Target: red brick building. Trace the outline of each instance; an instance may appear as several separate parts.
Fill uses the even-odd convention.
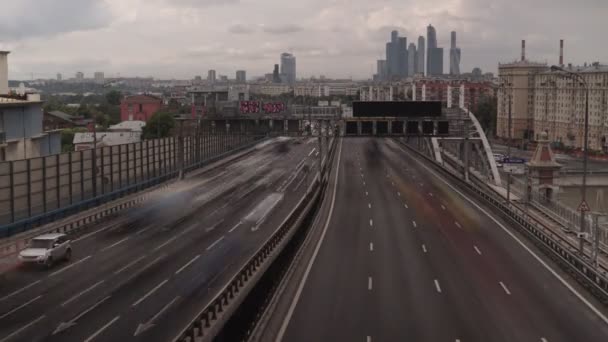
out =
[[[151,95],[136,95],[132,96],[128,96],[122,99],[120,106],[121,112],[121,121],[131,121],[136,120],[143,121],[147,121],[151,116],[162,108],[162,99]]]

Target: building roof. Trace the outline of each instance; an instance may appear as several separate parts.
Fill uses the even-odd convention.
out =
[[[126,97],[120,102],[123,103],[159,103],[163,100],[155,96],[144,94],[140,95],[135,95]]]
[[[129,121],[124,121],[119,123],[115,125],[111,125],[108,130],[115,131],[121,130],[124,131],[141,132],[146,124],[146,122],[142,121],[133,120]]]
[[[104,145],[107,146],[123,144],[138,142],[141,140],[141,132],[97,132],[97,145],[100,146]],[[83,143],[90,144],[94,143],[94,133],[90,132],[83,133],[75,133],[74,135],[73,144],[79,144]]]
[[[49,111],[45,113],[66,121],[73,122],[74,119],[78,119],[66,113],[61,111],[55,110],[57,111]]]

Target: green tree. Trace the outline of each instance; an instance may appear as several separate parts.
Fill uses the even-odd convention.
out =
[[[87,132],[87,128],[70,128],[66,129],[61,130],[61,140],[62,152],[69,152],[73,151],[74,147],[73,145],[73,141],[75,133],[82,132]]]
[[[489,136],[495,136],[496,130],[497,104],[497,98],[492,96],[485,96],[480,98],[477,107],[474,112],[475,115],[479,121],[481,126],[485,133]]]
[[[144,139],[152,139],[162,137],[168,137],[175,124],[175,120],[172,114],[165,112],[160,111],[154,114],[147,120],[146,125],[143,130],[143,135]]]
[[[105,97],[108,104],[115,106],[119,106],[122,98],[122,94],[120,91],[116,90],[112,90],[107,93],[106,93]]]

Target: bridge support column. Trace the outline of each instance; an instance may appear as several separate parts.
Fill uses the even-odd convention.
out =
[[[357,135],[362,135],[362,123],[361,121],[357,121]]]
[[[390,120],[388,122],[388,134],[391,135],[393,134],[392,128],[392,124],[393,122],[394,121]]]
[[[372,126],[372,135],[375,136],[377,135],[377,121],[374,120]]]
[[[290,122],[286,119],[284,119],[284,133],[287,133],[288,131],[288,125],[289,127],[288,122]]]

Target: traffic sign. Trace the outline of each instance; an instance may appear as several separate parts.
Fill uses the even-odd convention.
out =
[[[577,210],[578,211],[582,212],[586,212],[590,211],[590,208],[585,200],[582,200]]]

